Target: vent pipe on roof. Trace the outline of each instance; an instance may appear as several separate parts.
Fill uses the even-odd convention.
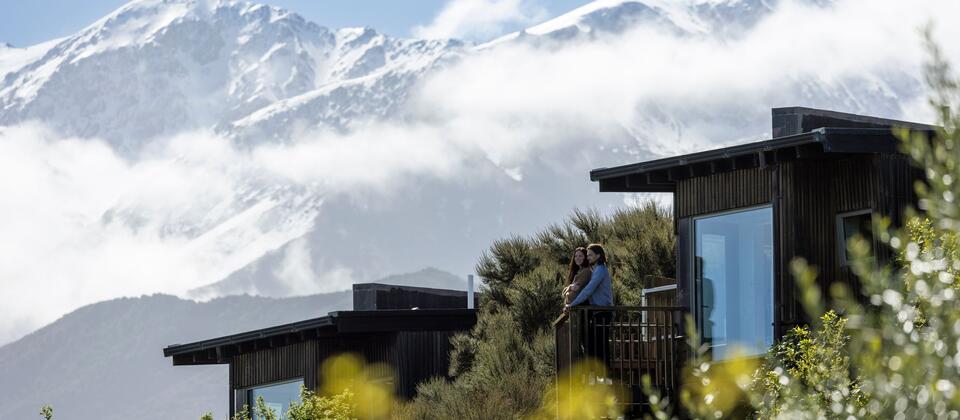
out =
[[[474,275],[470,274],[467,278],[467,309],[474,309]]]

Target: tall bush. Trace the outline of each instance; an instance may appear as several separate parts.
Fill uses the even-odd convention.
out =
[[[477,325],[472,331],[454,337],[450,371],[453,381],[437,378],[418,386],[418,398],[402,408],[397,417],[421,419],[514,419],[518,417],[543,415],[546,406],[559,404],[555,391],[550,390],[556,378],[554,363],[555,350],[552,324],[562,309],[561,292],[572,251],[577,247],[596,242],[604,244],[614,283],[616,299],[619,304],[639,304],[643,276],[675,276],[673,221],[667,210],[649,202],[637,208],[619,210],[606,217],[595,211],[574,211],[566,222],[549,226],[532,237],[516,236],[497,241],[480,257],[476,272],[485,280]]]

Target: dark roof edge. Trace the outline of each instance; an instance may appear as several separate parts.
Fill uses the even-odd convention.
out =
[[[616,177],[692,163],[696,163],[721,158],[731,157],[753,153],[758,151],[822,141],[822,130],[815,130],[810,132],[780,137],[768,140],[737,145],[719,149],[715,149],[632,164],[609,168],[598,168],[590,171],[590,181],[597,181],[604,179]]]
[[[341,319],[368,318],[375,318],[387,316],[395,318],[414,318],[423,317],[429,315],[463,315],[475,313],[476,309],[458,308],[429,308],[425,309],[388,309],[366,310],[349,310],[330,312],[328,316]]]
[[[790,107],[771,108],[771,114],[775,116],[780,115],[797,115],[826,117],[853,122],[869,124],[894,128],[908,128],[916,130],[936,130],[938,126],[927,124],[863,115],[836,111],[805,107],[796,106]]]
[[[185,344],[176,344],[167,346],[163,351],[165,357],[211,348],[221,345],[230,344],[235,344],[255,339],[266,338],[282,334],[299,332],[299,331],[325,327],[330,327],[334,326],[333,316],[325,316],[296,322],[214,338]]]
[[[866,153],[889,152],[895,148],[888,143],[897,141],[891,128],[850,128],[822,127],[803,133],[716,149],[609,168],[597,168],[590,172],[590,181],[597,181],[687,165],[740,156],[815,143],[824,144],[824,151],[830,153]],[[863,137],[877,137],[887,142],[887,144],[860,143],[847,147],[835,149],[829,146],[854,136]],[[913,131],[932,133],[936,126],[929,129],[912,128]]]
[[[442,315],[470,315],[475,314],[475,309],[433,309],[411,310],[398,310],[342,311],[331,312],[326,316],[250,331],[184,344],[178,344],[167,346],[163,351],[165,357],[209,349],[224,345],[238,344],[244,342],[308,330],[328,327],[333,328],[337,326],[339,319],[351,319],[384,317],[397,318],[415,318]],[[383,328],[383,331],[401,330],[396,328]]]
[[[464,295],[468,292],[465,290],[434,288],[415,286],[396,285],[385,283],[359,283],[353,285],[353,291],[374,290],[383,290],[400,289],[408,291],[412,291],[428,293],[444,296],[457,296]],[[466,288],[466,283],[464,280],[464,288]]]

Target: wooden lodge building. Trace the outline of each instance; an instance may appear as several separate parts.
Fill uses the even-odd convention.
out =
[[[859,233],[870,239],[871,214],[890,217],[895,225],[903,221],[905,207],[917,204],[913,186],[924,175],[901,150],[892,129],[898,127],[930,132],[934,126],[807,108],[793,107],[772,109],[772,139],[702,152],[590,171],[591,180],[598,182],[600,192],[643,192],[672,193],[677,249],[677,279],[675,284],[648,284],[647,307],[614,307],[614,317],[595,318],[590,307],[577,310],[555,322],[558,372],[590,353],[604,360],[614,381],[624,385],[637,403],[641,398],[638,385],[641,375],[648,373],[664,395],[672,396],[679,385],[679,368],[685,357],[681,322],[685,314],[692,314],[698,333],[716,361],[726,359],[735,345],[749,354],[762,354],[790,328],[806,321],[790,268],[791,259],[802,257],[819,269],[818,285],[825,290],[834,282],[844,282],[856,292],[859,288],[849,265],[845,246],[847,239]],[[875,258],[880,265],[891,260],[890,253],[874,239]],[[673,304],[663,305],[665,295]]]
[[[300,385],[315,391],[322,383],[320,369],[325,358],[344,353],[360,354],[368,363],[386,363],[394,368],[394,376],[384,373],[384,381],[392,381],[397,394],[400,398],[413,398],[417,384],[430,378],[448,376],[450,339],[454,334],[471,329],[476,321],[475,305],[467,305],[468,292],[440,289],[399,286],[370,283],[353,285],[353,310],[332,312],[326,316],[192,343],[168,346],[164,350],[164,357],[171,357],[174,366],[229,364],[229,396],[231,416],[245,404],[252,406],[258,396],[263,396],[268,405],[281,413],[287,410],[291,401],[299,401]]]

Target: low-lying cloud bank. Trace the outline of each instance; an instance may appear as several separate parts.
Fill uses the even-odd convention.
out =
[[[273,274],[305,293],[342,289],[355,280],[352,268],[310,257],[310,244],[301,240],[324,215],[324,202],[334,196],[363,195],[366,200],[397,200],[396,192],[426,180],[463,180],[493,185],[506,179],[519,184],[573,171],[587,184],[586,169],[769,136],[769,108],[777,106],[814,106],[929,122],[919,71],[923,58],[918,27],[939,16],[960,16],[960,3],[948,1],[886,1],[846,0],[823,8],[787,2],[752,30],[738,37],[678,36],[650,28],[570,42],[562,47],[508,43],[468,56],[424,81],[401,120],[357,122],[348,133],[313,132],[280,144],[240,147],[213,132],[199,131],[151,142],[137,158],[122,157],[98,139],[63,138],[39,123],[0,128],[0,256],[0,345],[80,306],[105,299],[161,292],[178,294],[222,279],[266,254],[294,241]],[[941,20],[935,33],[955,62],[960,62],[960,27]],[[590,206],[595,200],[571,195],[569,201],[557,200],[558,206]],[[479,232],[483,239],[507,235],[515,228],[505,223],[501,231]],[[475,199],[508,201],[510,197],[492,196]],[[431,265],[429,252],[424,252],[424,266]],[[311,277],[324,277],[325,283],[310,282]]]

